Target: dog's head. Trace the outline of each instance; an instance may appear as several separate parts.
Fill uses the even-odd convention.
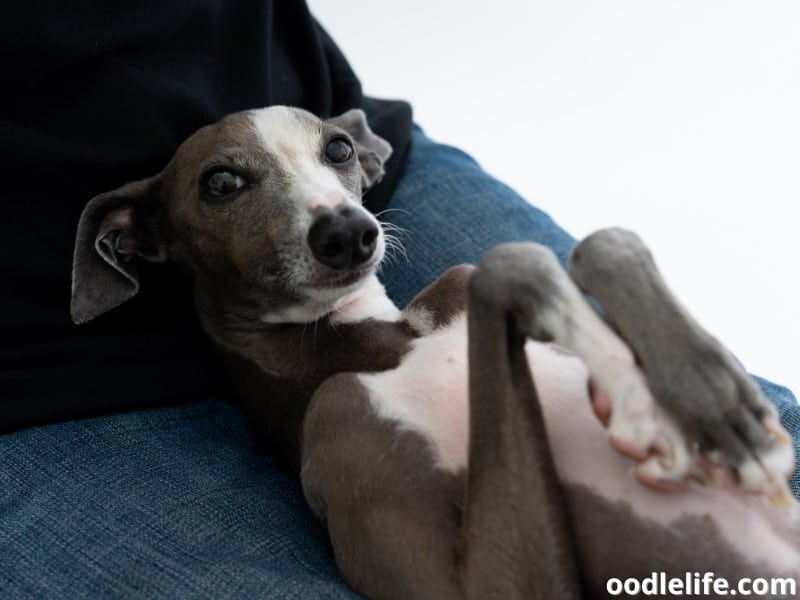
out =
[[[279,106],[233,114],[196,132],[181,145],[163,172],[148,179],[131,183],[91,199],[80,217],[74,257],[71,314],[76,323],[86,322],[133,297],[138,292],[137,261],[172,261],[188,269],[197,287],[213,295],[225,294],[241,308],[264,322],[307,321],[318,317],[339,298],[357,289],[376,269],[386,250],[383,233],[376,219],[361,206],[362,192],[383,176],[383,164],[392,152],[388,143],[370,131],[363,112],[355,109],[325,121],[303,110]]]

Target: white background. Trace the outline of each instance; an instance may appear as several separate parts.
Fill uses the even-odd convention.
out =
[[[488,170],[545,210],[577,238],[603,226],[620,225],[636,230],[651,247],[666,278],[690,311],[743,361],[749,370],[800,391],[797,300],[797,230],[800,225],[800,2],[796,0],[441,0],[388,2],[377,0],[309,0],[311,9],[345,53],[369,95],[411,100],[417,120],[432,138],[466,149]]]

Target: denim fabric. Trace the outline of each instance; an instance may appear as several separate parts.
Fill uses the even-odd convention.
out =
[[[273,459],[258,452],[238,411],[226,401],[210,401],[179,407],[136,412],[27,430],[0,438],[3,465],[0,471],[0,598],[282,598],[304,600],[311,598],[357,598],[338,577],[324,532],[307,509],[297,479],[278,469]]]
[[[757,376],[752,377],[760,387],[765,396],[770,399],[777,408],[781,423],[793,439],[796,469],[789,481],[791,489],[795,497],[800,499],[800,406],[792,392],[786,388],[775,384]]]
[[[532,240],[551,247],[564,265],[575,242],[574,238],[561,229],[548,215],[528,203],[510,188],[488,175],[470,156],[455,148],[434,142],[416,128],[413,142],[411,158],[387,210],[381,214],[381,220],[389,224],[389,233],[396,236],[403,245],[404,253],[390,251],[382,277],[389,296],[402,307],[423,287],[433,281],[448,267],[460,263],[477,263],[488,249],[502,242]]]
[[[211,400],[190,405],[123,414],[32,429],[0,437],[0,598],[355,598],[338,576],[326,537],[305,506],[297,480],[279,469],[273,458],[259,453],[240,414],[227,402]],[[502,241],[532,239],[552,247],[563,262],[575,241],[542,212],[530,206],[512,190],[485,174],[473,160],[458,150],[431,142],[417,129],[410,160],[384,220],[406,232],[399,234],[409,260],[396,253],[381,274],[391,296],[402,304],[451,264],[477,261],[485,250]],[[759,379],[797,443],[800,438],[800,409],[789,391]],[[800,480],[795,476],[793,490],[800,493]]]

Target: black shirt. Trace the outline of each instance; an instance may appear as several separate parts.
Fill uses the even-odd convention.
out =
[[[366,109],[373,129],[395,147],[384,180],[366,195],[367,206],[377,211],[388,202],[410,142],[411,108],[403,102],[384,102],[363,97],[358,79],[335,44],[298,0],[89,0],[78,2],[28,0],[7,5],[0,20],[0,196],[0,432],[60,419],[225,394],[226,378],[195,317],[187,281],[167,266],[144,268],[141,292],[132,301],[87,325],[75,326],[69,319],[71,262],[76,226],[82,208],[94,195],[161,171],[183,139],[202,126],[234,111],[276,104],[298,105],[326,118],[356,106]]]

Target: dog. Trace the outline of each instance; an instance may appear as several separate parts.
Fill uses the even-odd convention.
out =
[[[136,268],[142,261],[175,263],[190,273],[197,312],[237,384],[242,406],[265,443],[299,474],[308,504],[328,530],[338,567],[351,587],[370,598],[598,598],[607,596],[609,578],[646,578],[656,571],[680,578],[701,571],[728,578],[800,575],[800,512],[785,483],[794,466],[791,444],[773,409],[727,351],[680,307],[659,275],[649,251],[635,234],[619,229],[601,230],[575,247],[567,273],[548,249],[533,243],[506,244],[489,251],[478,266],[454,266],[400,310],[387,297],[376,275],[387,249],[387,237],[377,219],[361,206],[362,193],[380,179],[392,148],[371,131],[360,109],[324,120],[297,108],[277,106],[234,114],[189,136],[161,173],[91,199],[80,216],[74,256],[71,313],[76,324],[92,320],[134,296],[140,286]],[[585,294],[602,307],[602,319]]]

